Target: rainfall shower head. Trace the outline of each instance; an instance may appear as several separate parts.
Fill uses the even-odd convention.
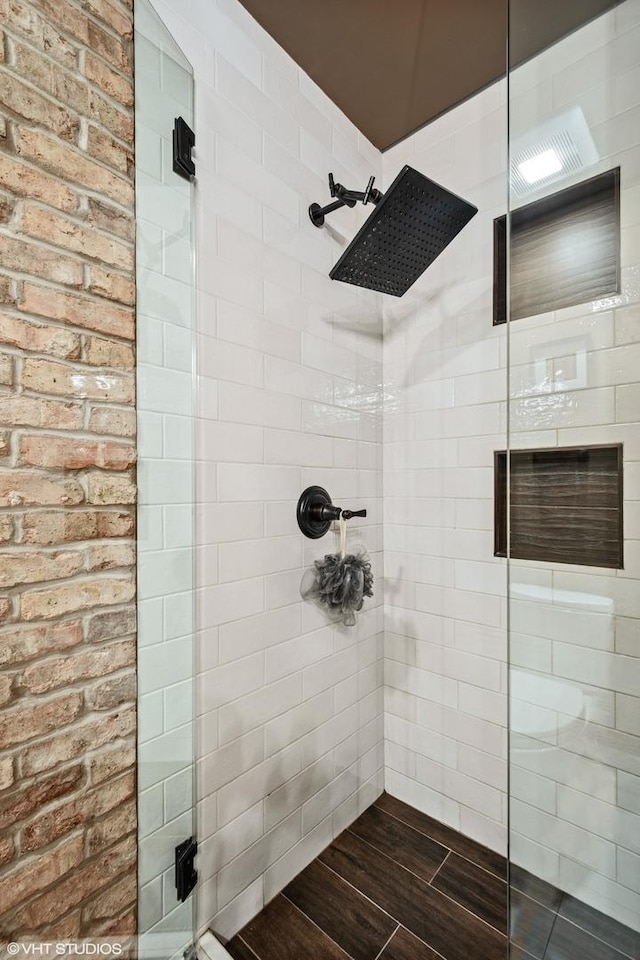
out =
[[[400,297],[405,293],[472,218],[478,209],[406,164],[384,195],[379,195],[375,208],[331,271],[330,278]],[[310,210],[310,215],[315,222],[312,210],[319,207],[315,203]]]

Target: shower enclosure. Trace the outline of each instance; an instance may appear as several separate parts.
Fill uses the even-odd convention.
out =
[[[546,944],[546,956],[638,957],[640,950],[640,625],[639,511],[640,391],[637,360],[640,341],[640,3],[623,2],[509,73],[510,261],[508,344],[510,484],[509,635],[510,723],[509,759],[511,906],[514,943],[532,953],[531,943]],[[537,3],[511,4],[512,60],[539,25]]]
[[[525,960],[621,960],[640,957],[640,90],[640,0],[623,0],[569,32],[550,28],[534,0],[509,4],[510,64],[504,77],[381,154],[235,0],[183,4],[173,0],[136,0],[140,526],[140,945],[148,956],[178,955],[210,930],[223,942],[232,939],[367,810],[413,810],[441,824],[450,849],[479,851],[468,890],[444,896],[429,879],[429,895],[458,905],[497,956]],[[479,212],[401,299],[330,280],[329,274],[368,215],[363,207],[336,209],[321,230],[309,222],[308,205],[326,195],[327,173],[348,184],[365,184],[373,175],[383,194],[406,165],[470,202]],[[301,581],[312,562],[337,548],[336,531],[308,541],[295,523],[298,497],[312,485],[326,489],[335,504],[368,514],[349,522],[349,542],[367,547],[377,579],[354,628],[336,624],[299,594]],[[173,171],[171,134],[178,116],[195,130],[195,183]],[[198,840],[198,883],[182,902],[176,888],[175,847]],[[457,958],[454,923],[436,950],[448,960]],[[497,898],[487,915],[475,892],[484,879]],[[395,957],[403,944],[381,943],[371,956]]]

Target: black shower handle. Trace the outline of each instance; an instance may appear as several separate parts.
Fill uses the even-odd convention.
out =
[[[332,504],[325,504],[318,507],[312,508],[312,514],[315,513],[321,520],[328,521],[337,521],[341,517],[347,521],[354,517],[366,517],[367,513],[366,509],[355,511],[343,509]]]
[[[325,535],[333,522],[342,519],[349,520],[354,517],[367,517],[367,509],[355,510],[350,510],[334,505],[328,492],[320,486],[314,485],[305,489],[299,498],[296,512],[298,525],[303,534],[312,539],[317,539]]]

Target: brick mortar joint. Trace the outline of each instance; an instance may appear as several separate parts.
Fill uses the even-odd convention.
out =
[[[124,37],[120,34],[109,24],[91,12],[91,10],[75,0],[63,0],[66,4],[75,10],[88,21],[107,33],[120,43],[127,42],[132,42],[133,37]],[[44,11],[36,5],[35,6],[28,0],[24,0],[25,5],[36,12],[41,19],[52,24],[56,30],[75,46],[85,47],[85,43],[54,20],[50,19]],[[133,11],[122,5],[116,0],[110,0],[113,4],[131,24],[132,34],[134,22]]]
[[[110,70],[129,82],[132,88],[131,74],[124,69],[110,62],[96,50],[83,47],[77,37],[71,40],[69,44],[76,48],[76,65],[75,69],[63,63],[45,49],[40,48],[33,44],[30,38],[13,30],[10,23],[3,25],[3,31],[12,44],[16,44],[27,49],[57,70],[61,69],[72,75],[76,79],[84,80],[99,90],[103,89],[88,80],[84,71],[85,63],[84,54],[88,51]],[[5,64],[11,67],[15,67],[15,50]]]
[[[109,132],[109,127],[99,121],[97,114],[92,113],[89,117],[83,117],[76,107],[39,86],[23,74],[17,72],[11,63],[0,63],[0,76],[5,75],[10,78],[18,81],[28,89],[60,109],[79,122],[83,119],[96,125]],[[82,75],[82,82],[87,85],[88,92],[97,94],[126,119],[134,119],[134,112],[133,107],[126,106],[112,96],[102,87],[96,84],[84,75]],[[14,117],[22,117],[7,104],[3,103],[3,111]],[[40,127],[55,136],[55,132],[46,127]],[[65,143],[72,143],[75,141],[59,138]],[[133,138],[131,143],[133,147]]]
[[[120,0],[81,0],[21,0],[36,32],[20,35],[18,21],[9,26],[8,60],[2,74],[21,85],[13,105],[38,121],[10,110],[5,150],[12,177],[25,170],[43,196],[39,199],[12,192],[14,222],[0,234],[17,241],[7,276],[11,303],[2,306],[16,344],[0,343],[4,372],[14,380],[0,395],[39,404],[24,408],[24,419],[55,415],[66,404],[73,430],[20,423],[12,438],[13,450],[27,437],[34,448],[46,437],[132,453],[136,440],[126,435],[135,406],[135,390],[123,392],[112,402],[108,396],[74,397],[72,391],[52,394],[24,389],[23,376],[28,360],[62,365],[48,369],[80,372],[89,377],[114,376],[134,384],[134,242],[128,225],[134,221],[134,109],[124,105],[133,96],[133,11]],[[111,782],[120,783],[123,798],[115,807],[114,825],[90,843],[90,828],[109,820],[110,812],[91,819],[78,832],[80,846],[59,871],[61,876],[38,891],[25,886],[7,920],[45,894],[48,930],[68,916],[83,934],[91,935],[125,917],[123,931],[130,931],[135,913],[135,834],[130,817],[135,814],[135,792],[128,791],[136,776],[135,685],[135,534],[46,543],[25,543],[25,537],[58,539],[59,516],[87,513],[89,526],[78,520],[75,532],[110,530],[108,517],[122,514],[125,520],[110,529],[126,531],[136,517],[135,503],[99,500],[134,500],[135,462],[122,471],[92,465],[72,470],[3,462],[0,476],[25,475],[30,502],[0,508],[0,517],[9,517],[5,556],[36,564],[20,575],[38,576],[37,564],[62,557],[69,570],[81,563],[76,575],[10,586],[10,618],[0,625],[0,638],[19,644],[21,636],[33,636],[27,660],[1,666],[0,677],[12,677],[10,716],[35,709],[29,728],[12,727],[6,741],[25,734],[29,738],[0,752],[0,759],[13,758],[6,780],[18,791],[45,782],[50,775],[81,765],[80,785],[67,796],[82,807],[84,795],[108,794]],[[63,232],[51,242],[24,236],[18,218],[28,208],[49,213]],[[115,259],[116,265],[88,255],[75,238],[69,241],[75,250],[64,247],[66,226],[88,229],[99,241],[94,249]],[[33,307],[87,321],[87,327],[25,311],[25,283],[35,284]],[[112,904],[114,916],[108,918],[91,907],[126,877],[132,882]],[[118,849],[119,864],[109,884],[93,865],[108,851]],[[18,882],[25,865],[39,861],[21,848],[0,874],[14,871]],[[55,663],[72,678],[53,690],[39,690]],[[85,899],[57,905],[50,893],[61,882]],[[65,805],[62,799],[37,807],[14,831]],[[73,831],[42,846],[46,856],[55,856]],[[87,418],[93,410],[103,411],[93,426],[122,430],[119,434],[96,433]],[[89,750],[66,761],[67,744],[86,742]],[[111,569],[87,571],[84,565],[102,560],[125,564]],[[116,774],[110,782],[108,754],[121,748],[125,753],[115,763]],[[52,515],[39,532],[25,518]],[[121,666],[111,670],[110,650],[118,648]],[[20,620],[19,599],[32,598],[22,612],[35,619]],[[17,53],[34,71],[15,69]],[[32,233],[40,233],[42,215],[33,215]],[[37,375],[32,382],[39,387],[55,385]],[[55,757],[48,755],[58,737],[62,745]],[[112,361],[112,366],[88,363],[91,358]],[[50,310],[42,300],[48,295],[57,302]],[[127,803],[130,811],[117,820],[117,811]],[[80,672],[99,674],[73,679],[75,668]],[[28,670],[32,688],[20,682]],[[87,220],[95,201],[94,224]],[[116,823],[128,833],[117,836]],[[90,749],[103,736],[104,746]]]

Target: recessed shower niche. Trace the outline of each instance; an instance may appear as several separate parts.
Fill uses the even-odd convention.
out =
[[[515,559],[578,564],[619,569],[623,567],[622,477],[623,445],[511,451],[509,472],[506,451],[495,452],[495,556],[507,556],[507,544],[509,539],[509,556]],[[509,509],[509,533],[507,533],[507,509]],[[507,487],[509,491],[509,508],[507,508]]]
[[[521,319],[620,293],[620,168],[619,167],[513,210],[510,215],[510,240],[507,235],[507,217],[503,216],[494,220],[494,325],[506,323],[507,275],[507,245],[510,244],[510,318]]]

